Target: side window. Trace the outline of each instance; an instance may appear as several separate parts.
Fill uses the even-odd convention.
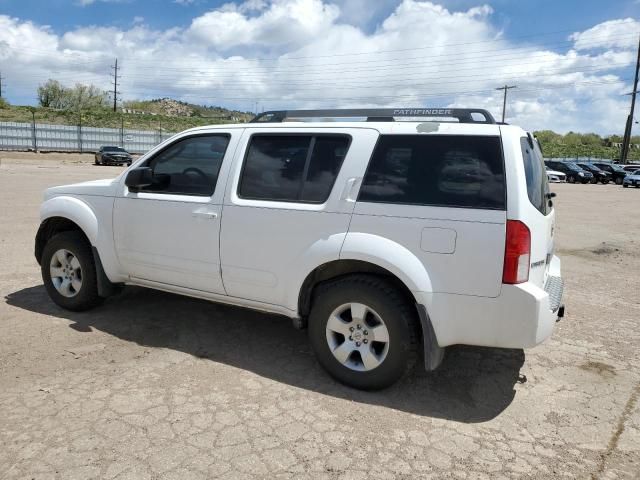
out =
[[[521,137],[520,141],[523,158],[528,197],[533,206],[546,216],[549,210],[547,195],[548,191],[548,178],[545,171],[543,158],[535,142],[533,147],[530,145],[527,137]]]
[[[327,200],[346,154],[349,146],[350,138],[345,135],[252,135],[241,174],[238,192],[239,197],[248,199],[299,202],[321,203]]]
[[[178,194],[204,196],[211,196],[214,192],[219,172],[230,138],[229,134],[221,134],[217,135],[203,135],[186,138],[171,145],[150,159],[146,165],[152,169],[154,174],[154,184],[140,189],[142,191],[172,194]]]
[[[505,209],[504,165],[500,137],[445,135],[385,135],[380,138],[372,157],[359,194],[358,201],[403,204],[493,209]]]

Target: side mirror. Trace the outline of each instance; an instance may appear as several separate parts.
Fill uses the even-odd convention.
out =
[[[129,171],[125,179],[125,185],[132,191],[136,191],[140,188],[149,186],[153,184],[153,172],[151,168],[147,167],[139,167]]]

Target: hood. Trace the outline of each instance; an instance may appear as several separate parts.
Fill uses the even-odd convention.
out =
[[[115,179],[107,179],[90,181],[72,184],[53,187],[46,189],[44,195],[44,199],[47,200],[53,197],[63,195],[88,195],[114,197],[117,186],[117,178]]]

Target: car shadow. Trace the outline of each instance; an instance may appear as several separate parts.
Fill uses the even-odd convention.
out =
[[[341,385],[328,376],[315,360],[305,332],[292,328],[290,320],[286,318],[137,287],[127,287],[118,295],[109,299],[101,306],[89,312],[77,313],[66,311],[52,303],[42,284],[17,291],[6,296],[6,301],[9,305],[37,313],[67,319],[73,322],[70,327],[83,333],[96,329],[143,346],[175,349],[197,357],[234,366],[276,381],[343,399],[382,406],[419,415],[472,423],[490,420],[506,409],[515,397],[514,384],[527,380],[519,373],[525,358],[523,350],[457,346],[448,349],[444,362],[436,372],[427,373],[419,366],[410,374],[388,389],[376,392],[363,392]]]

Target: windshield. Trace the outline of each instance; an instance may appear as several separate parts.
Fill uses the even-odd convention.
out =
[[[614,164],[610,165],[610,167],[613,171],[620,172],[625,172],[624,168],[621,167],[617,165],[613,165]]]
[[[104,148],[103,146],[103,151],[128,153],[123,149],[119,147],[111,146],[105,146]]]
[[[571,170],[576,171],[580,171],[582,170],[577,164],[568,162],[565,165]]]

